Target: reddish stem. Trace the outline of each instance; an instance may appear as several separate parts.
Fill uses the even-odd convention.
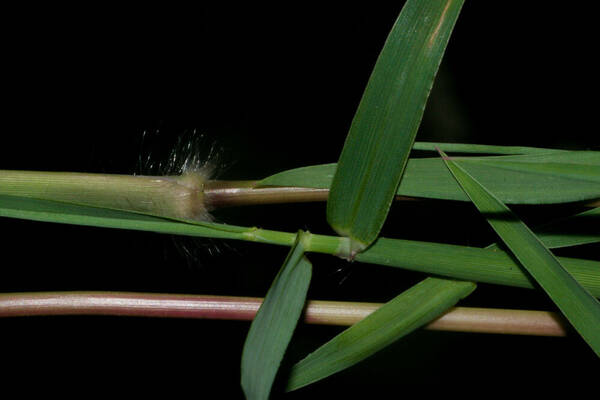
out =
[[[263,299],[259,298],[198,295],[185,295],[115,292],[46,292],[44,293],[13,293],[0,295],[0,317],[66,315],[103,315],[149,317],[221,319],[226,320],[252,320]],[[426,329],[474,332],[553,336],[564,336],[566,332],[566,323],[554,313],[541,311],[491,309],[455,307],[428,325]],[[333,301],[308,301],[304,318],[306,323],[348,326],[359,321],[382,305],[378,303],[338,302]]]

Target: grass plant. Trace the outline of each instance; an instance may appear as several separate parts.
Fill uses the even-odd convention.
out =
[[[559,337],[580,335],[595,355],[600,357],[600,260],[577,250],[600,242],[600,152],[582,144],[582,150],[540,147],[418,141],[418,132],[434,81],[462,9],[464,0],[408,0],[392,27],[373,68],[339,156],[333,153],[328,164],[305,165],[249,180],[215,179],[207,162],[186,164],[171,175],[142,175],[16,170],[0,170],[0,216],[12,219],[152,233],[263,246],[266,252],[276,247],[290,247],[279,272],[268,278],[272,282],[259,298],[240,293],[179,294],[109,291],[20,291],[0,294],[0,317],[91,315],[251,321],[241,354],[240,388],[248,399],[265,399],[306,387],[350,369],[421,330]],[[379,302],[312,299],[311,294],[320,261],[325,257],[360,269],[409,271],[420,278]],[[391,217],[389,212],[417,206],[428,211],[472,204],[497,235],[481,246],[435,240],[434,227],[430,239],[411,237],[409,216]],[[307,226],[271,229],[212,217],[220,211],[280,205],[301,207],[300,203],[326,203],[320,232],[309,231]],[[548,310],[460,305],[488,288],[522,287],[551,300]],[[320,345],[294,358],[298,327],[306,323],[345,327]],[[537,224],[526,224],[520,215],[538,209],[549,210]]]

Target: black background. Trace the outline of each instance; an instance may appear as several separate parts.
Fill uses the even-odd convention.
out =
[[[276,6],[198,5],[188,8],[55,7],[5,11],[2,26],[1,125],[0,168],[117,173],[144,173],[147,158],[158,164],[181,136],[199,138],[204,149],[217,148],[220,178],[257,179],[285,169],[320,163],[335,162],[374,62],[402,4],[384,5],[376,2],[339,7],[295,3]],[[472,1],[464,6],[434,86],[417,140],[595,149],[600,145],[596,125],[596,34],[591,9],[525,6]],[[248,323],[242,322],[104,317],[27,317],[0,320],[6,383],[22,378],[56,390],[72,389],[77,381],[86,384],[85,393],[98,390],[131,391],[191,389],[200,396],[217,389],[223,397],[239,398],[239,361]],[[190,240],[143,233],[2,219],[4,265],[0,269],[1,291],[108,290],[263,296],[288,249],[248,243]],[[490,387],[516,388],[534,375],[557,385],[570,385],[599,364],[594,354],[579,337],[545,338],[418,331],[354,368],[285,397],[300,398],[328,393],[355,396],[360,388],[377,388],[392,393],[416,385],[459,393],[475,382]],[[480,246],[494,240],[494,235],[470,204],[394,204],[383,232],[386,236]],[[309,298],[384,302],[424,277],[418,274],[370,265],[352,264],[328,256],[310,255],[315,269]],[[324,204],[236,208],[216,213],[218,221],[292,231],[303,229],[328,234]],[[555,310],[540,292],[483,285],[461,305]],[[339,332],[340,328],[301,325],[287,356],[296,360]],[[534,223],[568,208],[516,208],[526,221]],[[559,253],[597,258],[598,245]]]

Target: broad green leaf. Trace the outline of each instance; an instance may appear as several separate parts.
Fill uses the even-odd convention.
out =
[[[463,4],[464,0],[435,0],[429,1],[407,0],[379,56],[352,122],[331,187],[331,191],[327,206],[327,221],[340,234],[351,238],[355,250],[360,251],[372,243],[376,238],[385,220],[405,167],[436,74],[451,33]]]
[[[311,264],[304,255],[303,233],[299,231],[297,239],[282,267],[272,284],[252,323],[244,345],[241,366],[241,382],[246,398],[251,400],[268,398],[279,367],[303,309],[312,273],[312,268]]]
[[[600,152],[576,152],[567,151],[546,156],[534,155],[456,158],[470,174],[496,194],[505,204],[553,204],[596,199],[600,198],[600,175],[598,171],[600,160]],[[468,201],[468,198],[439,158],[428,158],[416,159],[412,158],[408,161],[404,175],[396,193],[398,195],[434,199]],[[266,178],[258,183],[262,186],[296,186],[326,189],[330,188],[337,164],[325,164],[298,168],[282,172]],[[552,167],[546,166],[549,159],[554,159]]]
[[[600,206],[578,214],[553,221],[533,229],[536,235],[547,248],[558,248],[600,242]],[[497,249],[500,247],[496,243],[486,247],[486,249]]]
[[[444,153],[440,151],[449,169],[478,209],[486,218],[489,223],[521,264],[543,289],[598,356],[600,356],[600,303],[562,266],[560,262],[543,244],[527,226],[505,205],[459,165],[447,157]]]
[[[287,389],[291,391],[327,377],[351,366],[372,355],[402,337],[433,320],[472,292],[476,287],[474,283],[447,280],[435,278],[427,278],[390,301],[365,318],[341,333],[293,366],[289,377]]]
[[[0,195],[0,216],[37,221],[156,232],[156,233],[239,240],[289,246],[295,242],[296,234],[257,228],[195,221],[179,221],[135,213],[75,205],[57,202]],[[356,260],[361,262],[401,268],[435,275],[464,280],[530,288],[534,287],[530,276],[522,271],[517,260],[502,250],[492,251],[485,249],[465,246],[397,239],[379,238],[370,248],[356,256]],[[595,296],[600,297],[600,262],[594,261],[561,257],[560,261],[578,281]],[[306,233],[306,251],[337,255],[348,254],[349,248],[348,239],[339,237]]]

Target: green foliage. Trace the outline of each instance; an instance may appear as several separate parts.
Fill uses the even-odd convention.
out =
[[[533,229],[536,235],[543,243],[547,248],[558,248],[595,243],[600,241],[600,207],[596,207],[580,213],[571,216],[560,218]],[[498,248],[498,244],[493,244],[487,247],[489,249],[494,249]]]
[[[380,54],[355,115],[338,163],[308,166],[275,174],[260,181],[257,186],[291,186],[330,189],[326,220],[342,236],[328,236],[306,232],[294,233],[195,220],[192,213],[182,213],[164,194],[165,185],[189,188],[179,199],[198,194],[205,181],[203,176],[192,185],[186,179],[99,178],[89,191],[77,193],[78,179],[92,179],[86,174],[66,174],[50,188],[47,181],[50,174],[0,170],[0,216],[29,220],[263,243],[292,247],[248,332],[241,360],[241,385],[248,399],[267,399],[277,376],[289,375],[288,390],[294,390],[327,377],[357,363],[431,321],[475,290],[475,281],[544,290],[596,353],[600,355],[600,305],[594,297],[600,297],[600,261],[554,256],[549,249],[600,242],[600,208],[585,209],[587,202],[600,200],[600,152],[512,146],[414,142],[427,100],[450,36],[463,4],[463,0],[409,0],[397,19]],[[278,371],[304,307],[313,267],[304,254],[309,252],[325,253],[362,263],[402,268],[432,275],[389,302],[362,321],[344,331],[286,371]],[[394,196],[451,201],[472,201],[487,219],[509,250],[496,243],[485,248],[379,237]],[[505,204],[541,205],[575,203],[578,214],[546,223],[531,231]],[[416,153],[432,151],[436,148],[462,154],[454,159],[418,158]],[[146,205],[160,202],[160,208],[128,208],[133,197]]]
[[[514,213],[456,162],[450,159],[442,152],[446,164],[453,175],[478,209],[526,270],[544,290],[596,353],[600,357],[600,303],[584,288],[577,281],[538,238]],[[547,164],[533,164],[543,167]]]
[[[353,251],[361,251],[375,240],[385,220],[408,159],[432,85],[451,33],[463,4],[463,0],[437,0],[433,1],[407,1],[388,37],[375,66],[353,120],[331,186],[331,191],[327,206],[327,221],[340,234],[351,238]]]
[[[0,196],[0,216],[48,222],[63,223],[121,229],[127,229],[189,236],[239,240],[287,246],[293,246],[297,234],[284,232],[225,224],[193,221],[180,221],[137,213],[76,205],[51,201],[5,196]],[[355,259],[361,262],[401,268],[459,279],[530,288],[534,287],[530,279],[519,267],[518,262],[503,250],[495,249],[485,249],[440,243],[385,238],[381,237],[367,250],[358,254]],[[560,257],[561,262],[577,280],[593,294],[600,297],[600,262],[588,260]],[[338,255],[347,254],[348,244],[345,238],[305,233],[304,251]],[[593,241],[600,241],[600,231],[589,234]],[[573,243],[568,234],[563,240]]]
[[[472,292],[475,288],[474,283],[454,281],[434,278],[428,278],[399,295],[356,324],[341,333],[293,366],[288,382],[288,390],[294,390],[327,377],[359,362],[432,320]]]
[[[241,370],[241,384],[247,399],[267,399],[276,375],[299,318],[304,307],[306,296],[312,273],[312,265],[304,255],[303,233],[299,232],[297,239],[277,276],[274,280],[261,306],[250,327],[242,355]]]
[[[471,175],[491,190],[506,204],[551,204],[582,201],[600,197],[600,171],[600,152],[563,151],[545,155],[533,154],[513,156],[466,157],[456,158]],[[403,178],[396,192],[397,195],[432,199],[470,201],[439,158],[411,158],[408,162]],[[282,172],[263,179],[259,184],[266,186],[295,186],[317,188],[330,188],[337,164],[326,164],[299,168]]]

